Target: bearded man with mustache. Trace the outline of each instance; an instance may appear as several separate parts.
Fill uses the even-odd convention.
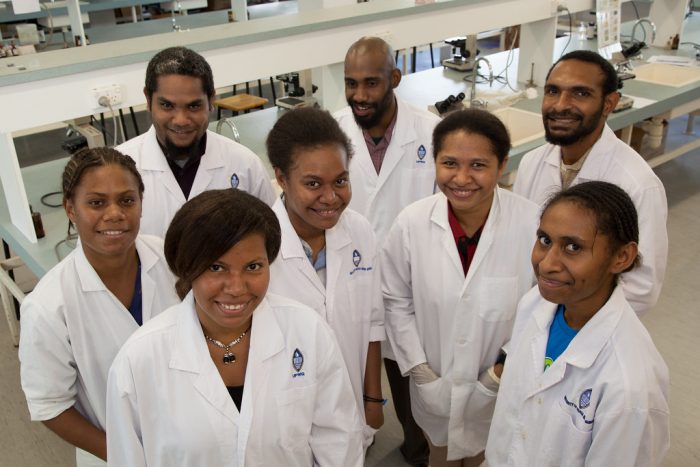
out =
[[[376,37],[363,37],[353,44],[346,54],[344,65],[345,92],[348,105],[333,115],[352,142],[354,155],[349,166],[353,195],[349,207],[365,216],[371,223],[379,248],[400,210],[414,202],[435,193],[435,168],[431,145],[433,129],[441,119],[426,110],[416,109],[396,97],[394,91],[401,81],[401,72],[396,66],[393,49],[383,40]],[[404,440],[400,448],[405,460],[411,465],[428,465],[428,445],[422,432],[411,415],[408,378],[401,375],[388,344],[381,348],[398,418],[403,428]]]
[[[643,158],[633,149],[617,138],[606,122],[619,100],[621,83],[612,65],[597,53],[588,51],[574,51],[563,56],[550,68],[544,88],[542,115],[546,139],[548,143],[526,154],[520,162],[514,187],[515,192],[542,205],[553,194],[570,186],[587,181],[599,180],[616,184],[630,195],[639,214],[641,267],[621,275],[620,281],[626,297],[637,314],[641,316],[652,308],[657,301],[663,282],[667,262],[668,240],[666,225],[668,207],[664,186]]]

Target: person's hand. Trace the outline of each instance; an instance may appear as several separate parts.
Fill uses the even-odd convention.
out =
[[[494,374],[499,378],[501,378],[504,366],[502,363],[496,363],[493,368]]]
[[[375,429],[379,429],[383,425],[384,421],[383,408],[383,404],[374,402],[364,401],[364,408],[366,423],[371,427]]]

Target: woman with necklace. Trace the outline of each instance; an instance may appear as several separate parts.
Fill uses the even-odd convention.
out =
[[[271,264],[280,248],[280,227],[274,213],[265,203],[240,190],[214,190],[202,193],[186,203],[174,217],[165,239],[165,258],[178,279],[176,287],[184,302],[171,308],[132,336],[115,360],[109,375],[108,412],[109,460],[116,466],[189,466],[219,465],[360,466],[363,461],[360,421],[346,369],[332,332],[314,311],[298,303],[267,293]]]
[[[32,419],[41,421],[50,429],[77,448],[78,467],[106,465],[106,389],[108,370],[120,347],[142,323],[179,301],[174,289],[174,279],[163,257],[163,243],[160,238],[138,234],[144,185],[132,159],[111,148],[84,149],[72,156],[63,173],[63,204],[70,221],[77,231],[80,240],[77,248],[44,276],[22,304],[20,349],[21,379]]]

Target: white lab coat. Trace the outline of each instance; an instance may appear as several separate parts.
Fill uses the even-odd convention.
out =
[[[272,265],[269,291],[298,301],[312,308],[329,324],[335,335],[348,370],[359,411],[364,419],[363,389],[368,347],[369,343],[385,339],[383,306],[375,240],[369,223],[364,217],[350,209],[345,209],[336,226],[326,231],[326,285],[322,283],[304,251],[298,235],[292,225],[282,200],[278,199],[273,208],[279,220],[282,233],[281,249],[277,258]],[[369,434],[374,431],[365,429]]]
[[[276,197],[268,175],[259,157],[243,145],[211,131],[207,131],[206,151],[202,157],[189,195],[189,199],[207,190],[235,187],[254,195],[269,205],[273,204]],[[147,132],[120,145],[116,149],[134,159],[145,186],[140,232],[159,236],[164,238],[171,221],[177,211],[186,201],[183,192],[176,180],[158,143],[153,126]]]
[[[106,287],[88,261],[80,245],[45,275],[24,301],[21,308],[21,333],[19,353],[22,387],[26,396],[31,419],[39,421],[50,420],[73,406],[94,425],[102,430],[106,429],[106,391],[108,371],[113,359],[124,342],[139,327],[129,312]],[[163,257],[163,244],[160,238],[139,235],[136,240],[136,248],[141,262],[142,300],[142,314],[144,322],[179,301],[174,288],[175,281]],[[83,458],[93,457],[86,453]]]
[[[209,353],[191,292],[184,300],[144,326],[125,344],[110,370],[108,394],[108,465],[133,467],[270,466],[362,466],[361,423],[344,364],[332,332],[312,309],[288,299],[269,293],[254,312],[245,385],[240,414],[233,402]],[[300,372],[293,367],[293,355],[296,348],[303,354],[303,363]]]
[[[616,185],[626,191],[633,201],[638,212],[639,228],[639,249],[642,259],[642,265],[621,276],[620,283],[631,306],[641,316],[652,308],[658,300],[665,274],[668,250],[668,239],[666,225],[668,208],[665,191],[662,183],[644,159],[630,147],[616,137],[612,130],[606,125],[600,138],[594,145],[572,185],[588,181],[605,181]],[[561,152],[559,146],[546,144],[525,155],[519,165],[513,191],[543,206],[552,194],[560,191],[562,186],[560,171]]]
[[[379,174],[377,174],[369,154],[361,129],[355,121],[350,107],[343,108],[334,115],[343,130],[353,142],[354,155],[350,161],[350,177],[353,193],[349,207],[366,217],[371,223],[379,246],[381,246],[396,216],[408,205],[435,192],[435,168],[432,147],[432,133],[440,118],[426,110],[421,110],[411,106],[397,98],[397,118],[389,147],[387,149]]]
[[[501,348],[510,338],[518,300],[531,288],[534,278],[530,257],[536,234],[538,208],[534,203],[497,187],[489,214],[466,278],[449,224],[447,199],[442,192],[414,203],[399,215],[380,253],[387,333],[402,373],[406,374],[416,365],[427,362],[440,378],[433,382],[419,386],[411,379],[411,403],[413,416],[435,446],[448,446],[448,459],[458,459],[478,454],[484,449],[496,395],[478,382],[479,375],[494,364]]]
[[[621,288],[617,287],[608,301],[577,334],[566,349],[548,369],[544,371],[545,351],[557,305],[544,300],[536,286],[521,299],[518,309],[518,320],[503,374],[486,453],[487,463],[492,467],[511,466],[515,467],[586,466],[644,467],[660,465],[670,445],[668,396],[669,386],[668,369],[646,330],[627,301]]]

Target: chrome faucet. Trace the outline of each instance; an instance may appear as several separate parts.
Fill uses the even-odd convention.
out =
[[[471,84],[470,99],[470,108],[485,108],[487,104],[485,100],[476,98],[476,83],[478,76],[478,70],[480,62],[483,61],[488,65],[489,71],[489,86],[492,86],[493,80],[493,69],[488,59],[484,57],[478,57],[473,63]]]
[[[233,134],[233,138],[235,141],[240,143],[240,134],[235,125],[230,119],[230,117],[228,118],[221,119],[217,122],[216,129],[216,134],[222,134],[221,131],[224,124],[228,125],[231,129]]]
[[[632,28],[631,37],[631,42],[635,42],[635,35],[637,27],[642,25],[644,23],[647,23],[652,29],[652,34],[651,43],[652,45],[655,41],[657,31],[656,26],[652,21],[647,18],[638,19],[634,24]],[[644,41],[641,42],[646,42],[646,32],[643,26],[642,26],[642,30],[644,33]]]
[[[175,12],[176,8],[178,12],[178,15],[182,15],[182,5],[180,1],[178,0],[171,10],[171,14],[172,28],[174,32],[179,32],[183,30],[181,26],[177,24],[176,16]]]

